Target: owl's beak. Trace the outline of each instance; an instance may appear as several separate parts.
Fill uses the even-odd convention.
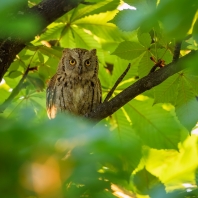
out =
[[[79,69],[78,73],[81,74],[82,74],[82,66],[79,66],[78,69]]]

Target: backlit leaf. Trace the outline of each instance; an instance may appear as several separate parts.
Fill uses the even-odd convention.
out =
[[[142,139],[145,144],[153,148],[160,149],[178,149],[178,144],[180,140],[180,133],[182,128],[180,126],[176,119],[170,112],[163,109],[160,105],[156,105],[152,106],[152,100],[148,100],[142,101],[134,100],[127,104],[125,109],[127,113],[132,121],[132,126],[134,129],[137,135]],[[160,117],[158,116],[160,113]]]
[[[145,48],[140,44],[135,42],[127,41],[123,41],[125,42],[121,42],[112,54],[115,55],[119,56],[121,58],[128,60],[134,60],[132,59],[136,58],[142,54],[145,50]]]

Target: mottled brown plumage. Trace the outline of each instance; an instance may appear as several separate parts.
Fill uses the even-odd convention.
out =
[[[46,103],[47,107],[47,114],[50,119],[55,118],[56,114],[60,111],[62,112],[67,111],[73,114],[78,115],[84,115],[90,112],[98,106],[101,102],[101,87],[100,82],[98,78],[98,61],[95,49],[89,51],[85,49],[76,48],[72,49],[67,48],[63,50],[63,54],[59,63],[58,68],[56,73],[50,80],[47,89]]]

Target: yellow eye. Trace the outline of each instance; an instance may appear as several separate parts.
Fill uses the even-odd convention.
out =
[[[90,66],[91,65],[91,61],[90,60],[86,60],[85,63],[86,66]]]
[[[69,64],[72,66],[74,66],[76,63],[75,59],[71,59],[70,61],[69,59]]]

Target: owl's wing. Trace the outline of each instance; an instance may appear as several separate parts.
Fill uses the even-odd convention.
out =
[[[56,101],[56,82],[57,74],[55,74],[50,80],[48,84],[48,86],[46,92],[46,100],[47,114],[50,120],[51,119],[55,118],[57,112]]]

